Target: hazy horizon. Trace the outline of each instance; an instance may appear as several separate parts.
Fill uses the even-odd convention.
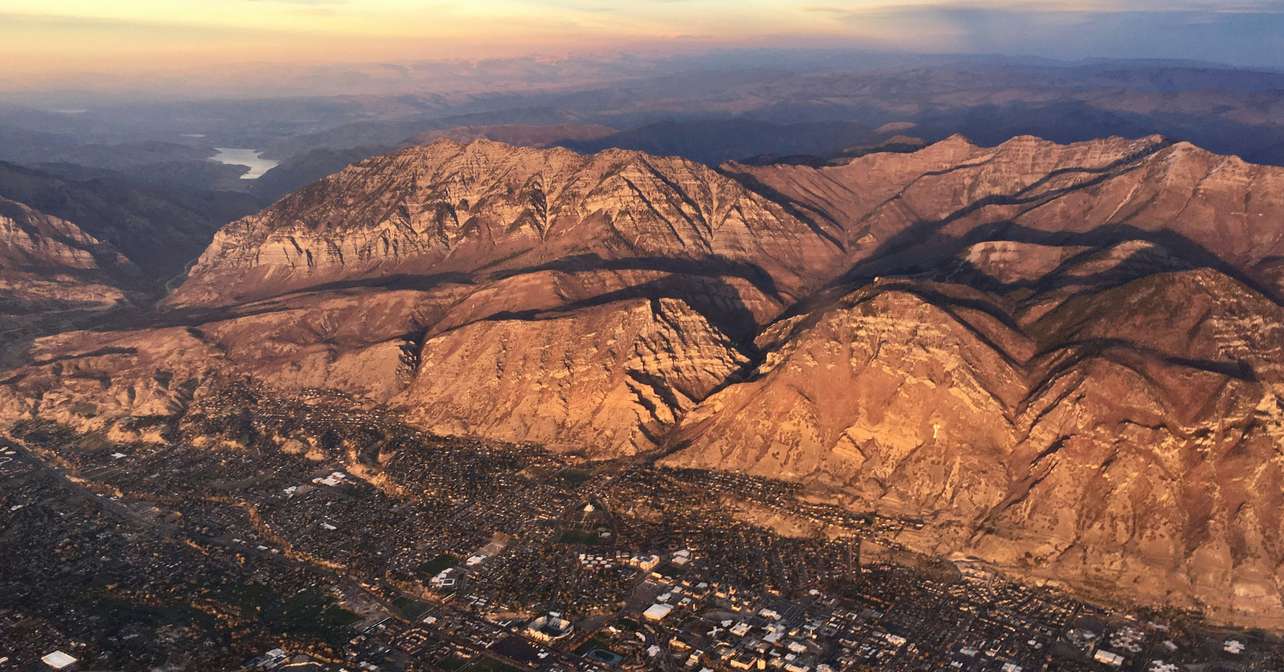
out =
[[[428,62],[658,58],[745,49],[850,49],[917,54],[986,54],[1074,61],[1085,59],[1187,59],[1246,68],[1276,70],[1284,68],[1284,2],[1273,0],[1234,2],[1127,0],[1123,2],[966,2],[927,0],[910,4],[859,0],[806,2],[705,0],[640,2],[624,7],[596,0],[495,0],[467,5],[401,0],[216,0],[191,5],[145,0],[107,4],[75,0],[47,3],[13,0],[0,15],[0,54],[8,66],[0,78],[0,91],[21,92],[79,89],[106,92],[182,86],[183,82],[247,94],[277,95],[274,77],[285,88],[309,93],[307,78],[323,71],[328,78],[348,76],[355,86],[374,69],[394,70]],[[461,74],[428,72],[414,83],[448,91]],[[343,83],[325,82],[313,93],[344,93]],[[513,80],[536,85],[525,72]],[[592,80],[592,73],[558,74]]]

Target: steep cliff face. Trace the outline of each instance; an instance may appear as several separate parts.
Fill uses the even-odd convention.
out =
[[[170,301],[174,305],[220,304],[232,299],[257,298],[329,283],[403,275],[521,271],[553,263],[622,267],[673,266],[686,262],[706,265],[706,272],[749,276],[771,289],[794,297],[807,288],[810,268],[837,262],[838,248],[821,229],[814,230],[762,196],[705,167],[683,160],[613,150],[586,157],[566,150],[517,148],[481,139],[464,145],[445,140],[360,162],[281,201],[269,209],[223,228]]]
[[[928,526],[903,540],[920,550],[971,555],[1026,575],[1056,579],[1107,596],[1121,585],[1141,600],[1203,606],[1219,619],[1284,625],[1284,494],[1284,262],[1284,173],[1157,138],[1058,145],[1023,137],[989,149],[955,137],[911,154],[871,154],[834,167],[728,165],[718,172],[684,161],[613,150],[596,155],[445,141],[363,161],[222,230],[150,329],[68,333],[36,342],[27,365],[0,383],[0,418],[38,415],[128,433],[132,417],[172,414],[214,377],[250,376],[284,392],[323,386],[394,408],[430,431],[538,443],[595,457],[652,454],[676,465],[738,470],[804,482],[818,497],[923,518]]]
[[[1134,140],[1114,139],[1062,145],[1020,136],[993,148],[978,147],[957,136],[912,154],[873,154],[840,166],[816,169],[804,166],[727,166],[728,172],[785,198],[846,231],[853,275],[868,276],[911,268],[928,269],[956,254],[960,247],[986,240],[1100,246],[1136,239],[1162,244],[1193,260],[1258,283],[1276,294],[1284,292],[1284,281],[1279,260],[1284,251],[1284,235],[1278,221],[1284,209],[1284,171],[1210,153],[1187,143],[1173,143],[1157,137]]]

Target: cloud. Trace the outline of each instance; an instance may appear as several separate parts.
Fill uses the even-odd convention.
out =
[[[894,35],[908,49],[1040,56],[1063,59],[1103,58],[1153,58],[1192,59],[1259,67],[1284,68],[1284,0],[1241,1],[1232,3],[1197,0],[1128,0],[1108,3],[1083,0],[1073,2],[1023,3],[1001,2],[944,2],[870,6],[852,3],[834,2],[804,6],[801,10],[853,35]]]
[[[725,47],[854,47],[902,51],[1029,55],[1062,59],[1105,58],[1190,58],[1248,66],[1284,68],[1284,0],[910,0],[633,0],[486,0],[466,2],[439,0],[204,0],[196,4],[153,0],[81,5],[114,19],[73,14],[71,6],[39,0],[8,0],[28,12],[0,11],[0,62],[38,76],[84,67],[134,69],[173,62],[234,63],[247,58],[271,62],[395,61],[447,56],[559,55],[641,49],[662,53],[713,45]]]
[[[8,30],[17,35],[45,32],[52,34],[101,34],[105,36],[125,37],[142,33],[165,34],[190,38],[209,38],[253,34],[274,34],[279,31],[262,28],[237,27],[162,19],[152,20],[139,20],[124,18],[15,13],[0,11],[0,26],[4,26],[5,32],[0,32],[2,38]]]

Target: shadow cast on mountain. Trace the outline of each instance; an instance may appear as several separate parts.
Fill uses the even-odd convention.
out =
[[[434,325],[424,325],[423,336],[436,337],[478,323],[500,321],[538,321],[564,318],[578,311],[619,302],[644,299],[654,302],[664,298],[681,300],[701,315],[720,331],[727,335],[739,349],[750,348],[757,324],[753,311],[745,304],[734,287],[716,276],[694,276],[675,274],[664,278],[626,287],[565,303],[555,307],[497,311],[485,316],[439,330],[434,329]]]
[[[487,280],[496,280],[535,272],[550,271],[569,273],[581,273],[601,271],[655,271],[678,275],[701,277],[738,277],[748,282],[765,295],[782,304],[788,304],[789,300],[782,293],[769,273],[756,264],[717,257],[692,258],[650,257],[603,258],[595,254],[583,254],[566,257],[538,265],[497,271],[488,276]]]

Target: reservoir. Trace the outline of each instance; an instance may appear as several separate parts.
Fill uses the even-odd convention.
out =
[[[250,170],[242,175],[241,179],[253,180],[260,177],[280,162],[269,159],[262,158],[259,151],[246,148],[231,148],[215,147],[216,153],[210,160],[225,164],[245,166]]]

